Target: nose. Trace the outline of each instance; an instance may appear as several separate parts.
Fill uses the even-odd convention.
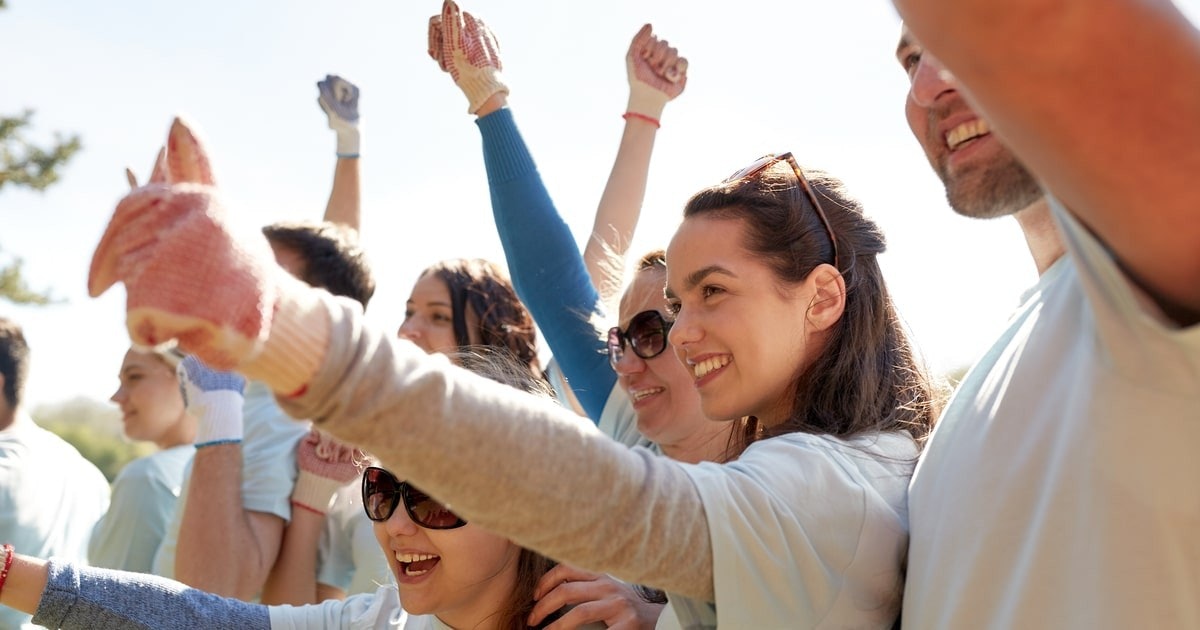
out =
[[[676,316],[668,335],[669,349],[672,349],[681,361],[686,354],[686,347],[690,344],[697,342],[703,337],[703,332],[697,320],[685,310],[680,310]]]
[[[631,375],[643,372],[646,367],[646,360],[636,355],[627,340],[623,352],[618,360],[612,363],[614,371],[619,375]]]
[[[397,336],[402,339],[414,341],[421,336],[420,328],[417,324],[414,317],[410,317],[403,321],[398,330]]]
[[[944,94],[957,91],[957,82],[954,76],[942,66],[941,62],[926,51],[921,56],[913,75],[910,88],[910,96],[915,103],[923,107],[928,107],[932,105]]]
[[[121,405],[126,398],[124,387],[122,386],[117,389],[110,397],[109,400],[119,405]]]
[[[419,527],[410,517],[403,503],[398,503],[393,513],[385,523],[386,531],[390,537],[411,536],[416,534]]]

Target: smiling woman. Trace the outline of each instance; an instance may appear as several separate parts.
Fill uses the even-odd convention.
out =
[[[193,442],[196,429],[196,419],[186,411],[175,369],[183,356],[176,350],[150,351],[128,349],[118,374],[119,386],[110,399],[121,408],[125,435],[132,440],[153,442],[161,450],[126,464],[113,482],[111,503],[108,511],[96,526],[89,543],[88,561],[95,566],[139,572],[152,572],[154,556],[166,532],[180,494],[185,470],[194,452]]]

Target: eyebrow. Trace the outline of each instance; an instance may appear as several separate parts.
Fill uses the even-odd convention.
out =
[[[427,306],[437,306],[442,307],[451,308],[451,304],[442,302],[429,302],[424,305]],[[419,306],[419,304],[413,300],[406,300],[406,306],[411,305],[415,306]]]
[[[902,52],[907,48],[913,45],[914,42],[908,35],[906,31],[901,36],[894,55],[899,58]]]
[[[735,278],[739,277],[735,273],[719,265],[709,265],[693,272],[685,278],[684,287],[685,291],[693,289],[709,276],[715,274],[719,274]],[[666,298],[673,299],[677,297],[668,284],[664,289],[664,294]]]

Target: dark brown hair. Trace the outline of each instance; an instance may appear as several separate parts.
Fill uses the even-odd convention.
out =
[[[4,379],[3,394],[8,406],[14,410],[22,400],[24,387],[29,368],[29,348],[23,334],[22,328],[16,323],[8,319],[0,317],[0,373]]]
[[[838,265],[846,286],[844,313],[831,329],[824,351],[798,376],[789,419],[769,429],[752,417],[743,420],[741,448],[759,439],[790,432],[805,432],[847,438],[866,433],[906,430],[922,445],[934,423],[941,404],[940,392],[916,354],[890,296],[876,257],[886,249],[883,233],[875,223],[863,215],[861,204],[847,194],[841,181],[821,171],[804,170],[837,239]],[[768,265],[782,284],[801,283],[819,264],[834,262],[831,238],[785,160],[749,178],[710,187],[694,195],[685,206],[684,218],[702,215],[725,219],[743,219],[745,229],[743,246]]]
[[[444,282],[450,292],[453,329],[457,345],[462,349],[472,345],[466,314],[468,306],[479,319],[478,332],[479,345],[504,347],[536,375],[542,376],[537,351],[537,338],[532,316],[520,301],[510,280],[501,268],[489,261],[481,259],[450,259],[438,263],[426,269],[420,276],[434,274]]]
[[[304,269],[299,278],[311,286],[326,290],[332,294],[351,298],[359,302],[365,309],[375,290],[375,282],[364,253],[359,244],[357,231],[347,226],[330,222],[281,222],[264,227],[262,231],[272,245],[295,251],[304,262]]]

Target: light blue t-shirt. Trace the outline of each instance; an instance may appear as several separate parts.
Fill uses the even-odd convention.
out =
[[[94,526],[109,507],[110,487],[104,475],[71,445],[54,434],[38,426],[25,414],[19,413],[10,428],[0,431],[0,542],[11,543],[16,552],[40,558],[55,557],[86,563],[88,542]],[[30,616],[0,605],[0,628],[10,629],[24,627],[30,620]]]
[[[182,488],[185,471],[196,449],[190,444],[185,444],[157,452],[130,462],[121,470],[113,484],[111,504],[106,514],[96,525],[88,547],[89,562],[94,566],[145,573],[152,572],[154,558],[173,516]]]
[[[288,522],[291,515],[290,497],[297,475],[295,452],[298,443],[309,431],[310,423],[293,420],[279,408],[269,388],[259,382],[249,382],[246,387],[244,407],[244,438],[242,444],[243,464],[242,487],[243,506],[246,510],[276,515]],[[173,577],[178,536],[187,496],[191,467],[190,461],[185,473],[184,488],[166,535],[155,557],[153,573],[167,577]]]

